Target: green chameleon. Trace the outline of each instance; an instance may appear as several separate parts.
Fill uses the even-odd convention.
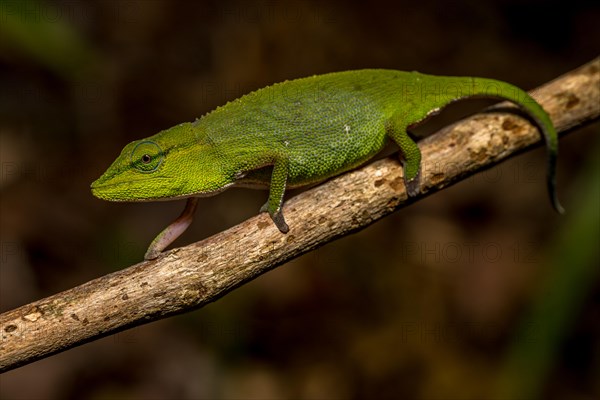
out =
[[[508,83],[484,78],[431,76],[420,73],[378,69],[368,69],[325,74],[278,83],[253,92],[222,106],[191,123],[182,123],[148,138],[129,143],[105,173],[91,185],[92,193],[99,198],[112,201],[146,201],[188,198],[184,212],[155,238],[144,257],[154,259],[191,224],[198,197],[213,195],[232,186],[269,187],[268,201],[260,210],[268,212],[276,227],[285,234],[289,229],[281,212],[285,189],[319,182],[361,165],[382,150],[389,138],[398,145],[403,157],[404,178],[409,196],[418,194],[421,156],[418,146],[407,134],[407,129],[439,111],[442,107],[456,100],[471,96],[499,98],[516,103],[537,123],[543,133],[548,153],[547,183],[553,207],[562,212],[555,190],[555,172],[558,141],[556,132],[547,114],[539,104],[524,91]]]

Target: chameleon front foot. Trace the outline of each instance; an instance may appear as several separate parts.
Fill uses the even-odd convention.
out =
[[[273,212],[269,211],[269,202],[267,202],[261,207],[259,212],[267,212],[274,223],[281,233],[289,233],[289,227],[285,221],[282,211],[280,210]]]
[[[421,169],[419,168],[417,172],[416,176],[411,179],[404,179],[405,186],[408,197],[413,197],[417,196],[420,192]]]
[[[285,234],[285,233],[289,232],[289,227],[285,221],[284,217],[281,211],[279,211],[274,214],[270,214],[270,216],[274,223],[280,231],[280,232]]]
[[[199,198],[193,197],[188,199],[184,210],[180,216],[156,236],[156,238],[152,241],[147,250],[144,257],[145,260],[151,260],[157,258],[163,250],[179,237],[189,226],[193,219],[193,215],[196,209]]]

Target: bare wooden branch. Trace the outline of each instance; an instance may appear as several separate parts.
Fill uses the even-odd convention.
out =
[[[264,213],[203,241],[170,251],[155,260],[141,263],[0,315],[0,371],[6,371],[78,345],[127,328],[200,307],[219,298],[238,286],[287,261],[335,239],[365,227],[396,210],[407,203],[401,168],[395,157],[390,157],[334,179],[299,195],[285,204],[286,217],[291,228],[288,234],[281,234]],[[540,141],[540,134],[531,124],[517,115],[505,112],[478,114],[447,128],[420,142],[423,155],[422,196],[447,186],[477,171],[490,166]],[[600,117],[600,57],[591,62],[534,91],[534,95],[549,113],[558,130],[563,132]]]

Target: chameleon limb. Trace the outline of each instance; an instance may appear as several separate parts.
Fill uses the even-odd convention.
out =
[[[144,256],[145,260],[151,260],[157,258],[161,252],[182,234],[190,225],[193,219],[193,215],[197,207],[198,201],[198,197],[192,197],[187,199],[186,205],[180,216],[156,236],[149,246]]]
[[[290,230],[285,220],[282,211],[283,200],[288,178],[288,163],[284,160],[277,160],[274,165],[271,180],[268,202],[261,209],[261,211],[268,211],[269,214],[272,220],[281,233],[286,233]]]
[[[398,146],[403,157],[404,183],[409,197],[415,197],[420,191],[421,153],[417,144],[407,133],[407,127],[403,120],[401,114],[397,114],[390,119],[386,125],[386,133]]]

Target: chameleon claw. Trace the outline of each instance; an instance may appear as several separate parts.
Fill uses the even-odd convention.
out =
[[[283,214],[281,210],[274,212],[269,211],[269,203],[268,201],[260,208],[259,212],[267,212],[274,223],[281,233],[285,233],[289,232],[289,227],[285,221]]]
[[[405,180],[405,186],[408,197],[413,197],[417,196],[420,192],[421,170],[419,169],[415,177],[409,180]]]
[[[259,211],[260,213],[264,212],[268,212],[268,201],[264,203],[261,207]]]
[[[289,227],[285,221],[283,214],[281,211],[277,211],[276,213],[272,214],[270,213],[271,218],[276,226],[279,230],[280,232],[285,234],[285,233],[289,232]]]

